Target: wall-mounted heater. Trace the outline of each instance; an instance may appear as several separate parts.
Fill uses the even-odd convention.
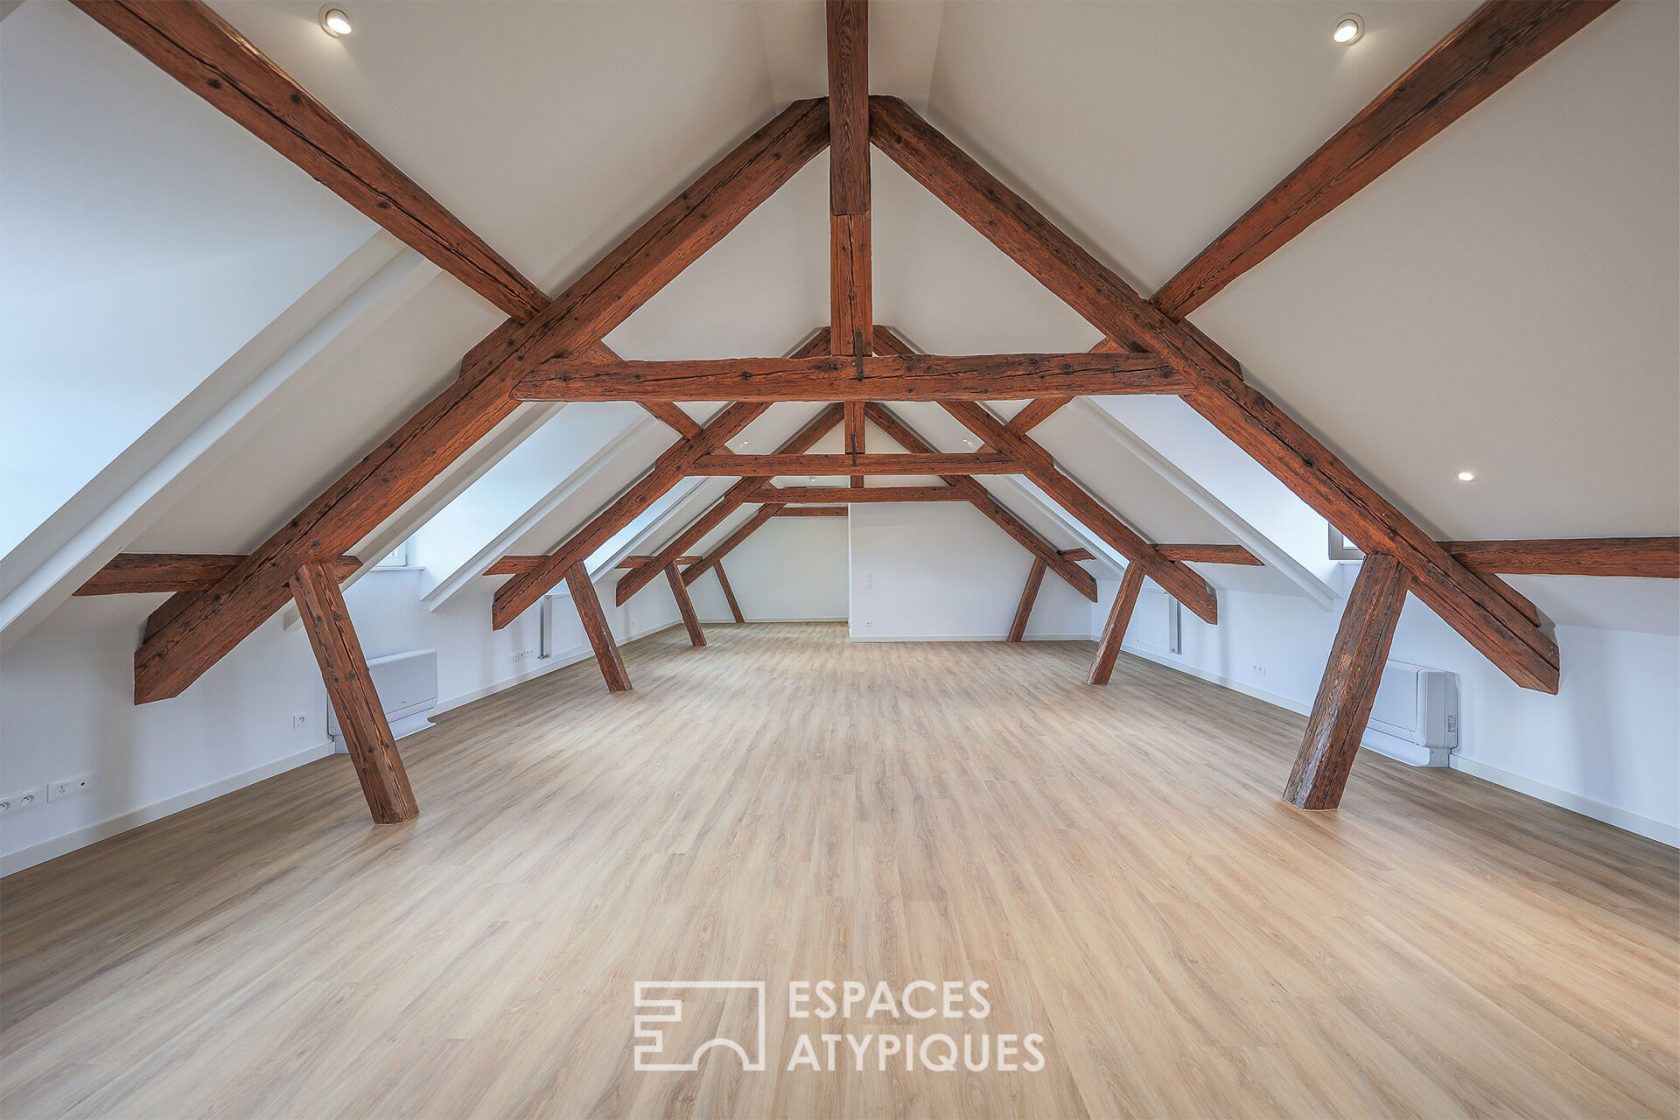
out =
[[[425,714],[435,708],[438,700],[437,654],[435,650],[419,650],[399,653],[369,660],[368,664],[373,683],[394,737],[400,738],[432,725]],[[336,713],[329,702],[328,709],[328,733],[336,739],[342,739],[342,734]]]
[[[1413,765],[1445,767],[1459,740],[1459,707],[1456,675],[1447,671],[1391,660],[1385,666],[1362,745]]]

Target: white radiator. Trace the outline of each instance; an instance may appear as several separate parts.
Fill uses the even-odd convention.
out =
[[[1365,746],[1417,766],[1448,766],[1450,752],[1458,746],[1458,695],[1456,675],[1446,671],[1391,660],[1385,666],[1363,742]]]
[[[436,707],[438,696],[437,655],[435,649],[401,652],[368,661],[372,681],[394,736],[400,738],[431,725],[425,714]],[[336,739],[343,737],[336,712],[328,703],[328,733]]]

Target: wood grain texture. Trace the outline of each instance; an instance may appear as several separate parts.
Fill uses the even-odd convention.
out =
[[[1072,402],[1075,398],[1067,396],[1037,398],[1030,402],[1018,413],[1008,421],[1007,427],[1014,433],[1023,435],[1032,430],[1056,412]]]
[[[9,1117],[749,1117],[836,1120],[843,1117],[1674,1116],[1680,1091],[1675,850],[1451,770],[1414,768],[1362,751],[1339,814],[1297,814],[1275,798],[1305,725],[1302,717],[1122,653],[1109,689],[1085,687],[1091,642],[852,644],[843,625],[714,626],[702,657],[676,628],[623,647],[638,690],[609,696],[581,662],[446,714],[402,746],[427,812],[403,829],[368,826],[345,758],[326,758],[0,881],[0,1114]],[[783,1015],[789,979],[986,980],[994,1010],[978,1030],[1045,1033],[1046,1069],[1034,1074],[879,1071],[785,1072],[796,1038],[825,1028]],[[695,1074],[644,1074],[631,1069],[632,982],[667,977],[764,980],[773,993],[766,1072],[744,1073],[712,1052]],[[954,1024],[879,1018],[826,1028],[930,1036]]]
[[[873,328],[871,215],[866,211],[856,214],[830,216],[830,288],[832,330],[829,349],[836,355],[866,354]]]
[[[1091,352],[1082,354],[890,355],[666,361],[579,362],[568,358],[546,363],[523,378],[512,390],[516,399],[531,401],[787,401],[996,400],[1038,397],[1044,394],[1173,394],[1188,391],[1190,381],[1147,354]]]
[[[1606,11],[1615,0],[1495,0],[1482,5],[1158,290],[1151,301],[1170,317],[1180,320],[1368,184]]]
[[[845,450],[848,455],[855,456],[865,454],[865,418],[864,409],[865,401],[846,401],[844,405],[844,434]],[[859,473],[850,475],[851,486],[864,486],[864,476]]]
[[[1157,552],[1170,559],[1185,563],[1199,563],[1248,566],[1261,566],[1263,562],[1241,545],[1207,544],[1157,544]]]
[[[344,743],[355,769],[370,814],[377,824],[395,824],[414,819],[420,812],[338,583],[338,578],[329,564],[313,563],[302,566],[289,583],[340,727]]]
[[[124,553],[117,555],[73,593],[76,597],[121,594],[168,593],[201,590],[212,587],[246,558],[243,554]],[[356,556],[342,556],[330,565],[339,580],[346,578],[362,565]]]
[[[1145,577],[1142,565],[1134,563],[1126,567],[1097,645],[1097,650],[1087,677],[1087,684],[1104,687],[1109,683]]]
[[[721,562],[715,562],[710,566],[716,575],[735,623],[742,624],[746,622],[724,568]]]
[[[699,562],[684,569],[683,578],[686,583],[691,584],[718,563],[778,512],[781,506],[766,503],[739,525],[732,533],[716,546]]]
[[[610,692],[630,691],[632,686],[619,649],[603,610],[593,583],[583,561],[580,560],[567,569],[564,579],[598,666]]]
[[[691,438],[699,433],[701,425],[690,417],[675,402],[657,401],[642,401],[641,406],[652,415],[685,438]]]
[[[1042,558],[1034,557],[1006,640],[1011,643],[1018,643],[1022,641],[1047,568],[1046,562]]]
[[[1060,555],[1067,559],[1079,561],[1089,561],[1095,559],[1094,555],[1087,549],[1083,548],[1074,548],[1070,549],[1060,550]]]
[[[594,552],[674,486],[701,457],[711,454],[763,413],[767,406],[753,401],[729,405],[708,422],[698,436],[678,442],[659,456],[648,472],[574,534],[538,567],[516,575],[496,590],[492,603],[492,626],[501,629],[534,604],[564,576],[565,571]]]
[[[517,408],[508,391],[527,367],[560,354],[587,351],[721,238],[827,144],[827,110],[821,99],[793,103],[718,162],[611,251],[535,318],[524,324],[505,323],[464,356],[460,376],[277,531],[213,589],[164,604],[167,622],[150,630],[135,656],[136,702],[144,703],[177,695],[287,602],[286,582],[302,561],[351,550]]]
[[[1294,767],[1285,786],[1284,799],[1299,808],[1311,810],[1335,809],[1339,804],[1368,722],[1406,596],[1408,577],[1404,567],[1392,557],[1379,554],[1365,557],[1345,607]]]
[[[198,0],[77,0],[81,10],[383,228],[519,322],[529,320],[550,302],[545,294],[207,6]]]
[[[1680,537],[1648,537],[1644,538],[1582,538],[1440,542],[1444,549],[1473,571],[1490,574],[1595,576],[1680,579]]]
[[[1119,277],[898,99],[871,98],[872,141],[959,215],[1108,337],[1100,352],[1153,352],[1197,386],[1183,398],[1205,418],[1365,551],[1393,554],[1408,568],[1418,597],[1520,686],[1555,693],[1558,684],[1557,645],[1500,590],[1450,557],[1414,523],[1280,407],[1242,381],[1235,360],[1189,323],[1177,321],[1140,297]]]
[[[664,572],[677,604],[682,621],[692,646],[701,647],[706,645],[707,641],[685,583],[675,565],[665,567]]]
[[[983,442],[1021,462],[1027,477],[1059,504],[1073,518],[1132,562],[1142,566],[1161,587],[1211,626],[1217,623],[1217,599],[1213,590],[1200,575],[1179,561],[1164,556],[1149,542],[1072,479],[1061,473],[1049,453],[1029,437],[1012,432],[977,402],[944,401],[941,405]]]
[[[1094,576],[1063,558],[1055,548],[990,495],[988,491],[970,476],[942,476],[942,481],[958,490],[968,502],[1035,557],[1044,560],[1052,571],[1090,601],[1097,601],[1097,589]],[[911,453],[933,453],[933,448],[918,433],[883,404],[873,403],[866,406],[866,415],[892,439]],[[877,328],[877,348],[903,345],[899,337],[883,328]]]
[[[695,546],[744,504],[765,479],[755,477],[742,479],[655,556],[655,566],[638,571],[620,580],[616,594],[616,602],[621,605],[654,578],[658,572]],[[806,451],[841,422],[841,406],[836,404],[822,410],[779,446],[774,454],[799,454]],[[820,332],[807,346],[826,342],[826,336]]]
[[[1133,290],[1127,283],[934,128],[900,98],[877,96],[871,98],[871,140],[892,160],[1107,337],[1133,343],[1194,379],[1212,375],[1240,381],[1238,363],[1195,330],[1172,320]],[[1054,389],[1040,395],[1057,395]]]
[[[844,502],[849,503],[951,502],[968,500],[954,488],[944,485],[906,485],[902,486],[853,487],[792,486],[762,487],[756,491],[752,500],[787,504]]]
[[[848,517],[848,508],[844,506],[790,506],[774,510],[773,516],[782,517]]]
[[[1353,541],[1363,552],[1392,554],[1406,566],[1412,578],[1412,591],[1496,666],[1522,687],[1555,694],[1558,686],[1557,644],[1511,599],[1508,589],[1492,586],[1497,577],[1477,575],[1447,553],[1420,528],[1277,405],[1245,384],[1212,386],[1188,395],[1184,400]]]
[[[890,453],[862,454],[781,454],[710,456],[701,459],[687,472],[692,475],[754,477],[762,478],[801,475],[905,476],[931,474],[970,475],[1023,473],[1021,465],[1006,455],[965,453],[947,454]]]
[[[866,0],[826,0],[825,11],[829,126],[830,132],[830,215],[868,215],[871,201],[868,86],[869,82],[869,5]]]

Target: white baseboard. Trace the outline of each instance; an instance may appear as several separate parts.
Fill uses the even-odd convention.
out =
[[[112,817],[0,856],[0,876],[8,875],[173,814],[335,753],[336,745],[331,740],[212,783]],[[422,715],[430,716],[458,707],[566,666],[591,658],[594,651],[586,644],[557,653],[533,669],[443,702]],[[623,640],[624,644],[682,625],[678,620],[634,632]]]
[[[1123,651],[1191,676],[1210,682],[1300,715],[1310,715],[1310,705],[1304,705],[1286,696],[1253,687],[1243,682],[1187,664],[1166,650],[1158,650],[1122,643]]]
[[[1492,766],[1454,751],[1449,757],[1449,767],[1475,777],[1673,847],[1680,847],[1680,828]],[[1122,645],[1124,651],[1302,715],[1310,714],[1310,706],[1180,662],[1164,651],[1158,653],[1144,648]],[[1362,742],[1363,747],[1413,765],[1422,765],[1413,757],[1404,756],[1377,740]]]
[[[586,642],[554,653],[534,668],[486,686],[441,701],[428,714],[434,716],[476,701],[568,666],[593,658],[593,649]],[[638,640],[683,625],[679,619],[640,630],[633,631],[619,641],[622,646]]]
[[[909,634],[899,635],[885,634],[849,635],[849,640],[856,642],[900,642],[904,643],[927,642],[1005,642],[1009,634],[1005,631],[992,634]],[[1071,634],[1034,634],[1026,637],[1024,641],[1050,641],[1091,640],[1088,633]]]
[[[777,617],[773,618],[757,617],[746,617],[743,624],[785,624],[843,623],[848,621],[847,616],[819,616],[817,617]],[[737,625],[732,616],[720,616],[716,617],[704,617],[700,620],[703,625]]]
[[[1565,790],[1454,753],[1451,758],[1451,768],[1616,827],[1674,847],[1680,847],[1680,828]]]
[[[9,875],[165,817],[290,770],[333,754],[335,745],[329,740],[305,750],[277,759],[240,773],[74,830],[0,856],[0,876]]]

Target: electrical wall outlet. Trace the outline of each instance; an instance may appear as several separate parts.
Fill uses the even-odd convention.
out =
[[[11,815],[38,806],[47,800],[47,786],[39,786],[7,795],[0,796],[0,815]]]
[[[81,775],[49,782],[47,789],[47,801],[56,801],[85,792],[91,788],[92,780],[91,775]]]

